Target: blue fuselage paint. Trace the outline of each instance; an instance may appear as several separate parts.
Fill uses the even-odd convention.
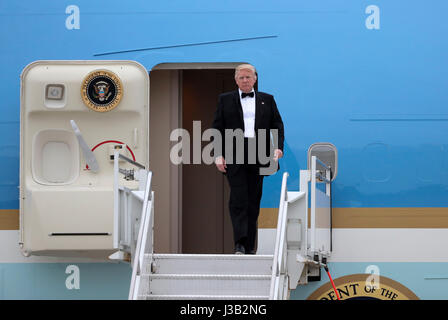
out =
[[[332,142],[338,149],[338,175],[333,185],[333,207],[448,207],[448,111],[448,65],[445,60],[448,55],[448,24],[441,24],[448,9],[448,3],[442,0],[432,1],[430,7],[422,1],[297,1],[246,1],[243,11],[238,1],[214,2],[202,0],[186,2],[182,1],[123,2],[116,0],[105,3],[80,0],[75,3],[47,1],[0,2],[1,79],[0,124],[0,209],[19,209],[20,74],[27,64],[37,60],[136,60],[149,70],[161,63],[226,62],[248,61],[258,68],[259,90],[274,94],[285,125],[285,155],[281,162],[281,172],[265,179],[262,208],[278,207],[282,172],[290,172],[289,190],[299,190],[299,170],[307,168],[307,147],[316,142]],[[82,266],[82,274],[93,279],[90,284],[82,284],[82,293],[66,292],[64,272],[52,280],[52,271],[64,268],[63,264],[0,264],[2,283],[0,294],[5,298],[126,298],[130,274],[125,266],[95,264]],[[383,270],[410,287],[422,298],[435,299],[448,297],[435,281],[422,280],[427,268],[444,269],[444,264],[416,264],[407,267],[409,276],[400,273],[400,264],[384,264]],[[360,264],[334,263],[333,276],[360,272]],[[306,298],[314,284],[292,294],[292,298]],[[373,12],[366,10],[372,4],[380,10],[371,21]]]

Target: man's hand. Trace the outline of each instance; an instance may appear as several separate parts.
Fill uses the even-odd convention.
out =
[[[283,152],[279,149],[275,149],[274,152],[274,161],[278,161],[279,159],[283,157]]]
[[[220,172],[226,173],[226,168],[227,168],[225,159],[223,158],[225,157],[220,156],[215,159],[215,163],[217,167]]]

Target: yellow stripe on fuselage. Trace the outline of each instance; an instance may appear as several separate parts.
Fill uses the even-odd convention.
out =
[[[332,224],[333,228],[448,228],[448,207],[433,208],[427,207],[411,207],[407,208],[387,207],[382,208],[333,208],[332,217]],[[261,208],[258,224],[259,228],[276,228],[278,216],[278,208]]]
[[[3,209],[1,210],[0,211],[0,230],[18,230],[19,228],[19,210],[9,209]]]
[[[384,208],[333,208],[332,224],[334,228],[448,228],[448,207],[433,208],[425,207],[412,207],[406,208],[386,207]],[[19,210],[9,209],[0,210],[0,230],[19,230]],[[261,208],[258,223],[258,228],[276,228],[278,216],[278,208]]]

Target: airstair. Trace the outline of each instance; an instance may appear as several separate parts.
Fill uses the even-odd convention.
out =
[[[156,254],[153,249],[154,193],[151,189],[152,173],[140,168],[136,171],[119,169],[119,159],[138,164],[116,152],[114,166],[115,186],[115,210],[117,231],[116,244],[120,250],[116,255],[117,260],[130,255],[133,270],[129,295],[130,300],[173,299],[192,300],[197,299],[236,300],[289,300],[289,292],[299,285],[304,285],[313,279],[320,277],[320,269],[326,262],[331,252],[331,169],[315,156],[312,157],[310,170],[300,170],[300,191],[287,191],[288,173],[283,174],[274,252],[269,255]],[[139,188],[134,190],[120,185],[120,173],[127,180],[139,180]],[[319,188],[319,184],[325,186],[324,192]]]
[[[149,76],[146,68],[134,61],[95,61],[36,61],[26,67],[21,76],[21,109],[20,222],[19,246],[24,256],[83,257],[129,261],[132,267],[132,274],[129,299],[288,299],[290,290],[319,278],[321,266],[325,265],[331,251],[331,181],[337,173],[337,154],[334,146],[328,143],[313,144],[308,151],[308,170],[300,170],[299,191],[287,191],[288,173],[283,173],[276,236],[268,241],[276,245],[265,255],[198,255],[156,254],[153,249],[154,193],[151,188],[152,174],[148,169],[149,161]]]

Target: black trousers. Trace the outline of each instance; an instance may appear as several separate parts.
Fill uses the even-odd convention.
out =
[[[232,175],[227,175],[228,180],[230,187],[230,194],[229,207],[233,230],[234,240],[235,244],[239,243],[243,245],[247,253],[251,251],[255,250],[257,235],[257,224],[260,208],[260,203],[262,195],[263,180],[264,176],[259,175],[259,166],[252,164],[237,165]]]

